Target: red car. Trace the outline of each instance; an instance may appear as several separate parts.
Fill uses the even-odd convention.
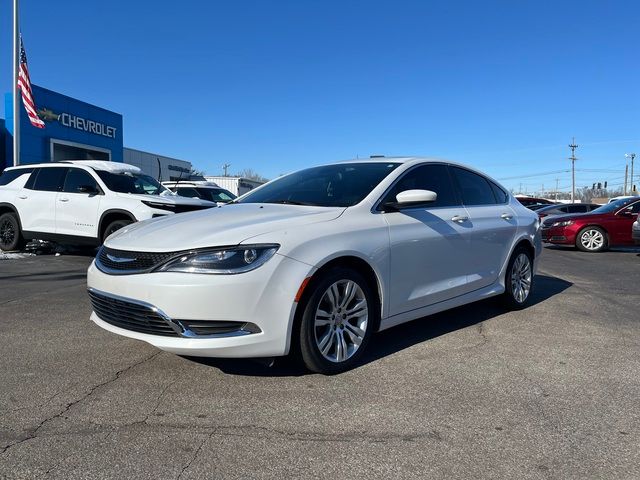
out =
[[[588,252],[600,252],[611,246],[624,245],[635,245],[631,235],[632,225],[637,218],[640,211],[640,197],[619,200],[602,206],[588,213],[575,215],[562,215],[550,217],[543,222],[541,229],[543,242],[562,245],[575,245],[578,249]]]

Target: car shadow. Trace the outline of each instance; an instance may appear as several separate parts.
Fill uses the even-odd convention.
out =
[[[365,354],[356,368],[393,354],[415,345],[483,322],[506,312],[498,298],[491,298],[411,321],[384,331],[373,336]],[[216,368],[227,374],[253,376],[301,376],[310,373],[288,357],[272,359],[229,359],[194,357],[182,357],[191,361]],[[534,282],[535,287],[532,294],[529,308],[550,298],[566,290],[574,284],[560,278],[543,275],[536,275]]]

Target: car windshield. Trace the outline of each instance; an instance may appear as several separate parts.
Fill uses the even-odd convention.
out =
[[[197,193],[199,193],[200,197],[206,200],[217,202],[222,202],[226,203],[236,198],[234,194],[224,189],[220,188],[196,188]]]
[[[97,174],[111,191],[122,193],[145,194],[158,195],[163,194],[169,190],[163,186],[152,177],[142,174],[127,172],[121,172],[115,173],[101,170],[96,170]]]
[[[328,207],[348,207],[356,204],[363,200],[388,174],[398,167],[399,163],[390,163],[376,162],[366,163],[349,163],[328,165],[310,168],[276,179],[243,197],[238,203],[275,203],[299,205],[308,205]]]
[[[638,200],[638,198],[627,198],[625,199],[621,199],[601,206],[591,211],[590,213],[597,214],[607,213],[611,213],[628,204]]]

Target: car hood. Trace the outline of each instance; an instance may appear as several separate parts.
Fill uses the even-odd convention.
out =
[[[212,207],[216,206],[216,203],[200,199],[179,196],[177,195],[162,195],[140,194],[120,193],[116,193],[117,196],[125,198],[141,200],[142,201],[174,205],[187,205],[208,206]]]
[[[105,246],[120,250],[159,252],[176,251],[207,247],[235,245],[242,243],[256,236],[277,231],[303,227],[309,224],[333,220],[344,212],[345,207],[321,207],[248,203],[246,204],[229,204],[221,207],[174,215],[149,220],[129,225],[116,232],[105,241]]]
[[[611,215],[612,214],[595,214],[587,212],[587,213],[555,215],[549,215],[545,217],[544,216],[543,225],[549,225],[557,222],[573,220],[574,221],[578,221],[586,219],[589,221],[595,221],[603,219]]]

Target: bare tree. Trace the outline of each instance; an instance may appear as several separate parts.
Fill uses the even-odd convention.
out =
[[[237,173],[236,176],[241,177],[260,182],[268,182],[269,180],[268,178],[264,177],[253,170],[254,169],[247,168]]]

